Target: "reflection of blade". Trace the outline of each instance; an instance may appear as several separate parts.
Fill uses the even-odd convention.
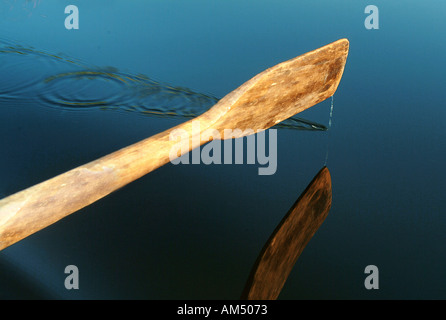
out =
[[[38,99],[38,104],[53,108],[74,110],[79,109],[85,110],[90,109],[132,112],[148,116],[186,118],[194,118],[205,112],[220,100],[212,95],[203,94],[181,87],[174,87],[154,80],[146,76],[124,73],[113,67],[96,68],[89,66],[84,63],[59,54],[55,55],[30,47],[26,47],[0,38],[0,57],[3,61],[0,65],[0,98],[15,99]],[[323,131],[328,129],[323,125],[295,117],[290,117],[274,127],[302,130]]]
[[[242,299],[257,300],[273,300],[277,298],[292,269],[303,250],[325,219],[331,206],[332,196],[331,179],[329,171],[327,167],[323,167],[285,216],[279,224],[263,248],[252,270],[242,295]]]

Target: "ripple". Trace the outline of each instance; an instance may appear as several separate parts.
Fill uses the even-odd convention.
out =
[[[43,90],[39,93],[38,97],[43,101],[51,106],[56,106],[78,108],[89,108],[101,106],[115,106],[131,104],[132,96],[131,88],[125,79],[117,74],[101,71],[83,70],[58,74],[47,78],[43,80],[45,85]]]
[[[43,79],[48,76],[56,70],[63,69],[68,70],[80,67],[79,63],[73,60],[67,59],[59,55],[56,55],[37,50],[32,47],[26,47],[6,40],[0,39],[0,98],[27,98],[34,97],[41,87]]]
[[[36,58],[22,53],[16,53],[14,54],[10,54],[6,63],[3,58],[0,69],[1,74],[0,81],[0,96],[8,98],[20,97],[24,97],[31,94],[36,86],[38,85],[42,70],[46,68],[38,62]],[[28,75],[25,77],[21,76],[24,74]],[[5,54],[4,50],[1,54]]]

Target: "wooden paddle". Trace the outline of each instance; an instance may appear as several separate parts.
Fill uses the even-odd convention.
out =
[[[222,133],[224,129],[239,129],[244,133],[247,129],[264,130],[332,96],[336,90],[342,76],[348,53],[349,43],[347,39],[342,39],[270,68],[257,75],[223,98],[209,110],[196,118],[89,163],[78,167],[48,180],[0,200],[0,250],[54,223],[64,217],[96,201],[172,160],[169,156],[172,148],[178,144],[178,140],[170,140],[170,133],[176,129],[182,129],[189,133],[189,151],[209,141],[202,141],[200,133],[208,129],[215,129]],[[192,125],[194,121],[198,121],[201,132],[193,134]]]
[[[327,167],[323,167],[294,204],[276,228],[262,249],[253,267],[241,297],[241,299],[254,300],[276,300],[279,294],[298,258],[307,244],[322,224],[329,212],[332,200],[332,190],[330,173]]]

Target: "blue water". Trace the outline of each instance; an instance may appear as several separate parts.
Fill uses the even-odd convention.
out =
[[[10,54],[0,54],[0,149],[0,193],[3,197],[183,122],[186,118],[143,116],[141,104],[134,110],[110,107],[109,99],[132,106],[139,95],[124,89],[114,75],[144,76],[151,80],[147,96],[161,112],[192,110],[208,105],[196,97],[220,98],[264,69],[341,38],[349,38],[350,50],[343,78],[334,97],[332,125],[329,131],[278,129],[277,173],[259,177],[256,165],[166,165],[104,199],[0,252],[0,298],[191,298],[238,298],[260,249],[288,209],[327,160],[333,183],[333,204],[327,219],[302,253],[280,295],[284,299],[446,299],[446,219],[444,215],[445,175],[440,167],[446,158],[444,81],[446,46],[444,39],[446,5],[441,1],[372,2],[379,8],[379,30],[367,30],[364,25],[366,1],[155,1],[53,1],[4,1],[0,3],[0,41],[45,54],[27,56],[13,62]],[[328,127],[331,100],[327,100],[297,116]],[[80,290],[66,290],[64,268],[73,263],[80,269]],[[80,15],[79,30],[66,30],[64,7],[76,3]],[[379,268],[379,290],[364,289],[365,266],[374,264]],[[42,87],[38,78],[55,76],[72,71],[49,86]],[[169,87],[180,93],[178,103],[167,104],[173,93],[155,95]],[[93,72],[89,78],[78,70]],[[64,59],[48,59],[47,53]],[[186,91],[192,99],[188,104]]]

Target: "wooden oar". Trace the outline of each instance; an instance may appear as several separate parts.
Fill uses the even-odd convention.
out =
[[[241,299],[254,300],[275,300],[279,295],[288,277],[298,258],[307,244],[324,221],[331,207],[332,197],[331,177],[327,167],[323,167],[308,186],[288,212],[276,228],[262,249],[253,267],[241,297]]]
[[[171,150],[179,141],[170,139],[170,133],[176,129],[182,129],[189,133],[189,151],[208,141],[202,141],[200,134],[207,129],[215,129],[222,133],[224,129],[241,129],[244,134],[251,129],[257,131],[266,129],[332,96],[336,90],[342,76],[348,53],[349,43],[347,39],[342,39],[265,70],[227,95],[208,111],[194,119],[84,165],[78,167],[48,180],[0,200],[0,250],[50,225],[64,217],[96,201],[172,160],[170,156]],[[194,121],[199,123],[200,133],[194,133],[192,129]]]

